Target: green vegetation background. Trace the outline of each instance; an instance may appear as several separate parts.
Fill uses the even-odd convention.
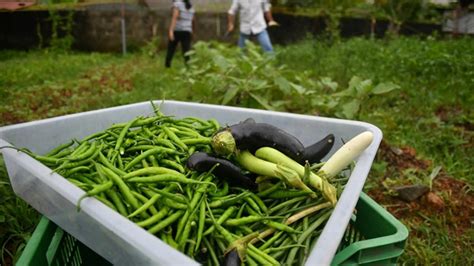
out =
[[[272,59],[262,55],[252,46],[245,57],[233,47],[215,43],[198,43],[190,68],[185,69],[179,54],[175,57],[174,66],[169,71],[163,68],[163,51],[157,52],[153,42],[141,50],[124,56],[101,53],[84,53],[47,49],[27,51],[0,51],[0,125],[4,125],[155,99],[170,99],[231,105],[362,120],[374,124],[382,129],[385,141],[394,147],[409,146],[415,148],[418,157],[432,161],[430,168],[421,172],[401,173],[397,176],[389,177],[383,176],[388,162],[376,160],[365,189],[379,189],[384,193],[389,193],[380,183],[388,180],[393,184],[401,184],[408,180],[412,183],[425,183],[435,168],[440,166],[448,175],[466,182],[468,186],[463,193],[472,193],[474,164],[473,148],[474,98],[474,38],[450,39],[431,37],[425,39],[400,37],[392,40],[376,40],[357,38],[330,43],[312,38],[297,44],[276,48],[278,54]],[[460,235],[448,230],[447,217],[458,215],[447,211],[433,217],[416,217],[422,222],[414,224],[409,220],[403,221],[412,231],[402,262],[409,264],[459,265],[472,263],[474,233],[472,227]],[[18,257],[38,220],[38,214],[12,192],[5,169],[0,167],[0,242],[2,250],[2,265]]]

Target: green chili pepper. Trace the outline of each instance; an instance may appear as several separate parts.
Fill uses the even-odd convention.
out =
[[[82,153],[78,154],[75,156],[70,156],[64,159],[60,159],[62,160],[73,161],[80,161],[88,158],[94,154],[96,152],[97,144],[98,143],[94,142],[87,148],[87,150]]]
[[[102,153],[102,152],[99,151],[99,159],[100,163],[102,163],[106,168],[110,169],[114,172],[120,176],[123,176],[127,174],[126,172],[122,170],[117,168],[109,161],[108,160]]]
[[[277,240],[284,234],[284,231],[279,231],[269,239],[261,246],[259,248],[260,250],[264,250],[271,246]]]
[[[216,200],[209,203],[209,207],[214,208],[227,206],[238,202],[239,201],[247,197],[249,194],[248,192],[244,192],[240,194],[231,198],[225,199]]]
[[[137,225],[141,227],[146,227],[159,221],[167,215],[169,211],[169,208],[165,206],[166,207],[164,207],[158,211],[158,213],[145,220],[138,222],[136,222]]]
[[[106,182],[106,183],[94,186],[95,187],[91,190],[87,191],[84,195],[79,198],[77,205],[77,209],[79,212],[80,208],[80,205],[81,201],[87,197],[94,196],[105,191],[109,189],[113,186],[113,182],[111,181]]]
[[[210,244],[208,240],[205,238],[203,238],[203,241],[207,251],[209,252],[212,263],[216,266],[220,266],[220,264],[216,254],[214,250],[215,248],[214,246]]]
[[[214,197],[222,197],[227,195],[229,191],[229,186],[228,182],[223,182],[223,188],[215,192],[211,192],[210,195]]]
[[[251,215],[245,217],[230,219],[226,220],[224,224],[230,226],[238,226],[246,224],[258,222],[263,221],[269,219],[273,219],[278,218],[280,217],[267,217],[261,216]]]
[[[293,198],[289,200],[285,201],[270,209],[269,209],[268,213],[270,214],[274,213],[279,210],[283,208],[291,205],[301,201],[307,198],[305,197],[300,197],[296,198]]]
[[[297,245],[298,244],[302,244],[309,235],[319,227],[322,223],[328,219],[332,212],[332,210],[329,210],[324,213],[321,217],[308,227],[301,235],[298,239]],[[292,248],[289,253],[286,262],[287,265],[292,265],[296,255],[298,248]]]
[[[270,227],[274,228],[278,230],[290,233],[301,233],[301,232],[293,228],[288,225],[281,223],[269,220],[263,222]]]
[[[260,210],[260,208],[256,202],[250,197],[250,194],[253,194],[251,193],[249,193],[249,196],[244,198],[244,199],[248,204],[248,206],[254,210],[258,215],[261,215],[262,214]]]
[[[185,171],[184,167],[180,164],[174,161],[166,159],[162,159],[160,162],[177,170],[182,173],[185,173]]]
[[[48,157],[52,157],[56,155],[60,152],[68,148],[74,144],[75,143],[74,140],[71,140],[70,142],[62,144],[53,149],[43,156]]]
[[[132,213],[127,216],[127,218],[130,218],[135,216],[145,211],[149,208],[158,200],[159,196],[160,195],[156,195],[152,197],[149,200],[141,206]]]
[[[182,142],[182,140],[176,136],[176,134],[171,131],[168,127],[164,126],[162,128],[166,135],[168,135],[169,138],[178,145],[181,149],[185,151],[189,149],[188,148],[186,144]]]
[[[119,196],[117,192],[113,187],[112,189],[106,190],[105,193],[112,201],[114,205],[117,209],[120,214],[126,217],[128,214],[128,213],[127,209],[122,200]]]
[[[149,167],[137,170],[127,173],[121,177],[124,179],[127,179],[133,177],[149,175],[166,174],[171,174],[173,175],[185,177],[183,174],[177,171],[168,168],[162,167]]]
[[[236,208],[235,206],[230,206],[230,207],[226,209],[224,213],[220,216],[216,222],[221,225],[222,224],[230,217],[231,217],[234,212],[235,212]],[[203,235],[205,236],[211,234],[215,229],[216,228],[212,225],[205,231]]]
[[[196,191],[193,196],[190,203],[189,204],[189,208],[184,215],[184,216],[178,224],[177,229],[177,234],[176,234],[178,238],[180,237],[183,229],[192,211],[196,208],[202,197],[208,185],[212,185],[215,186],[215,184],[209,181],[213,180],[212,179],[212,176],[208,176],[203,180],[205,181],[199,181],[192,179],[188,179],[186,180],[191,180],[195,182],[201,182],[202,184]]]
[[[161,147],[157,147],[157,148],[150,149],[141,154],[133,159],[130,163],[126,165],[124,170],[126,171],[138,163],[142,161],[141,160],[146,158],[151,155],[163,153],[176,153],[176,151],[166,148]]]
[[[114,150],[117,152],[119,152],[119,148],[121,147],[122,143],[124,140],[125,136],[130,128],[133,124],[134,123],[140,119],[140,117],[137,118],[133,120],[132,120],[125,125],[121,131],[116,143]],[[119,154],[124,154],[122,153],[121,153]]]
[[[130,189],[126,184],[116,173],[109,169],[99,164],[97,164],[98,168],[101,168],[105,175],[107,176],[116,184],[118,188],[121,192],[125,199],[133,208],[137,209],[140,207],[137,200],[130,190]]]
[[[195,248],[195,253],[199,249],[204,230],[206,209],[205,206],[205,200],[203,200],[200,205],[198,229],[197,234],[197,238]]]
[[[257,193],[257,196],[261,197],[265,197],[273,192],[278,190],[282,186],[283,182],[278,182],[268,188],[262,191]]]
[[[201,181],[190,179],[183,176],[179,176],[170,174],[162,174],[158,175],[155,175],[143,177],[136,177],[130,178],[124,181],[131,183],[150,183],[171,182],[176,182],[186,184],[204,184],[211,185],[215,187],[215,184],[211,182]]]
[[[172,214],[165,219],[149,229],[147,231],[153,234],[154,234],[158,232],[174,222],[181,217],[184,213],[183,209],[178,211]]]

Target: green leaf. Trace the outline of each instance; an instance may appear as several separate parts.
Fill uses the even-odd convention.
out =
[[[268,82],[265,80],[258,79],[254,79],[249,82],[250,84],[250,90],[255,91],[264,89],[268,87]]]
[[[333,109],[337,107],[340,103],[338,100],[334,99],[330,99],[326,101],[326,105],[329,109]]]
[[[280,90],[281,91],[285,94],[289,94],[291,93],[291,89],[290,82],[285,78],[280,76],[274,79],[275,84],[277,85]]]
[[[251,93],[248,94],[254,99],[261,105],[266,109],[269,110],[274,110],[274,108],[270,105],[266,99],[262,98],[259,96],[255,94]]]
[[[294,83],[290,83],[290,85],[299,95],[303,95],[306,91],[307,90],[303,87]]]
[[[371,92],[373,88],[372,80],[368,79],[369,80],[364,80],[357,85],[355,87],[357,92],[357,96],[359,97],[363,97]]]
[[[224,96],[221,104],[223,105],[227,105],[237,94],[239,92],[239,88],[237,87],[230,87],[226,92]]]
[[[430,189],[432,189],[432,185],[433,181],[438,175],[440,172],[442,168],[442,166],[436,166],[432,171],[429,177],[428,176],[428,181]]]
[[[247,60],[244,58],[243,60],[239,62],[238,67],[242,75],[242,76],[246,76],[250,74],[254,68],[254,67],[253,63],[248,60]]]
[[[355,96],[355,92],[356,93],[354,89],[353,88],[349,88],[344,90],[343,90],[339,92],[332,94],[335,98],[336,97],[353,96]]]
[[[275,100],[277,101],[272,101],[272,105],[273,109],[276,109],[281,108],[288,104],[288,103],[292,101],[286,100]]]
[[[215,56],[213,60],[216,66],[223,71],[225,71],[229,68],[231,67],[231,66],[227,60],[222,56]]]
[[[386,82],[384,83],[379,83],[372,91],[373,94],[384,94],[389,92],[400,88],[400,86],[391,82]]]
[[[373,84],[371,79],[364,80],[357,76],[353,76],[349,82],[349,86],[347,90],[354,92],[357,97],[362,98],[367,95],[372,91],[373,88]]]
[[[246,44],[247,50],[247,56],[248,56],[254,60],[258,61],[262,60],[262,56],[260,52],[257,50],[258,48],[255,44],[251,42],[247,42]]]
[[[332,90],[333,91],[337,90],[338,86],[338,83],[332,80],[331,78],[327,77],[323,77],[322,79],[321,77],[320,84],[321,84],[323,88],[328,88]]]
[[[229,77],[225,77],[230,80],[236,84],[242,84],[244,83],[242,79],[240,78],[235,77],[231,76],[227,76]]]
[[[351,119],[355,117],[355,116],[358,112],[360,108],[360,101],[357,99],[353,99],[353,100],[343,106],[342,111],[343,114],[345,118]]]
[[[356,86],[357,86],[361,83],[362,83],[363,80],[359,77],[357,76],[353,76],[349,82],[348,87],[348,89],[355,90],[356,90]]]

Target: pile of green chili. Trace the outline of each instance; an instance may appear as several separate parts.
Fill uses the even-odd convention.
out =
[[[87,197],[94,197],[170,245],[201,263],[208,265],[221,265],[225,254],[233,249],[238,251],[247,265],[303,264],[332,211],[332,206],[319,193],[316,198],[308,196],[308,192],[289,188],[280,180],[260,178],[258,191],[230,187],[228,183],[209,172],[197,173],[186,168],[185,163],[188,157],[196,151],[211,152],[210,139],[220,126],[216,120],[204,120],[192,117],[178,118],[163,115],[157,109],[152,117],[138,117],[126,123],[113,125],[109,128],[80,140],[75,140],[61,145],[44,155],[28,153],[86,192],[78,203],[78,209],[82,200]],[[340,193],[347,179],[343,178],[330,180]]]

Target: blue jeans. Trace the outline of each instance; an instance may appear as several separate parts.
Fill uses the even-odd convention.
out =
[[[263,50],[270,53],[273,52],[273,48],[267,30],[263,30],[263,31],[255,35]],[[245,47],[245,42],[249,39],[251,35],[240,33],[240,36],[238,41],[238,45],[241,49]]]

